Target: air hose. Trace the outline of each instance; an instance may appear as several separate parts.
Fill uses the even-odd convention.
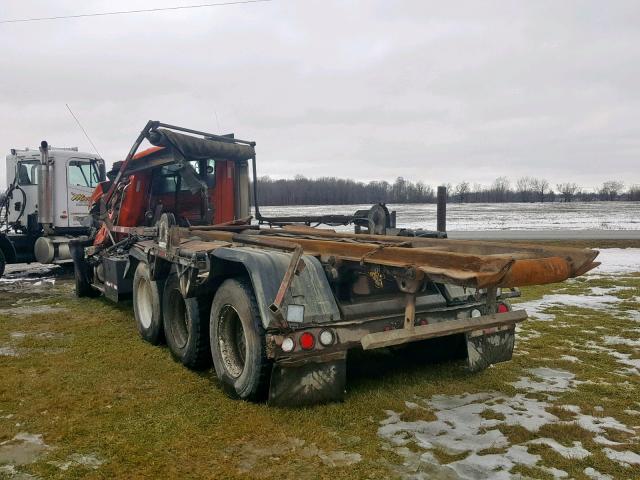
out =
[[[0,204],[0,211],[4,210],[4,219],[0,219],[0,226],[4,225],[7,232],[9,229],[9,213],[10,201],[13,197],[13,191],[18,190],[22,195],[21,209],[18,216],[15,220],[16,223],[21,219],[25,211],[26,207],[26,203],[27,197],[25,192],[18,184],[16,176],[10,186],[5,193]]]

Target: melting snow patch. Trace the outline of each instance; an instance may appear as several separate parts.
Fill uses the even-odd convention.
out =
[[[604,448],[603,451],[608,458],[624,466],[630,466],[631,464],[640,465],[640,455],[637,454],[631,451],[619,451],[608,448]]]
[[[446,465],[464,479],[488,478],[495,479],[507,479],[513,477],[509,472],[515,465],[523,465],[542,469],[559,478],[567,476],[565,472],[540,466],[541,456],[528,454],[526,445],[511,445],[506,437],[496,426],[501,425],[518,425],[532,432],[538,431],[543,425],[560,421],[557,417],[546,411],[548,403],[534,399],[528,399],[522,393],[510,397],[495,392],[491,393],[465,394],[456,396],[436,395],[426,402],[431,410],[436,411],[437,420],[408,422],[402,421],[400,415],[391,411],[387,411],[388,418],[381,422],[378,434],[392,445],[396,446],[395,451],[404,457],[408,464],[414,454],[404,446],[412,441],[426,450],[438,449],[449,454],[469,453],[467,457]],[[439,465],[437,460],[430,452],[426,452],[419,458],[423,462]],[[491,448],[506,448],[506,453],[481,455],[482,451]],[[483,412],[491,411],[501,418],[483,418]]]
[[[555,306],[570,306],[580,308],[599,310],[609,310],[613,304],[621,302],[621,299],[612,295],[581,295],[559,294],[544,295],[541,299],[516,304],[518,308],[522,308],[526,310],[530,316],[542,321],[550,321],[555,319],[554,315],[549,313],[545,313],[545,309]]]
[[[588,467],[584,469],[583,473],[593,480],[613,480],[613,477],[609,476],[610,475],[603,474],[591,467]]]
[[[623,286],[605,287],[601,287],[595,286],[597,287],[591,287],[589,293],[593,295],[607,295],[622,291],[631,290],[635,287]]]
[[[640,339],[632,340],[634,339],[625,338],[617,336],[603,336],[604,343],[608,345],[625,345],[635,347],[640,347]]]
[[[40,434],[32,434],[24,432],[20,432],[11,439],[0,443],[0,464],[24,465],[36,461],[36,459],[51,447],[45,444]]]
[[[68,457],[66,461],[62,462],[53,461],[49,462],[51,464],[57,467],[61,470],[66,471],[72,467],[83,467],[93,469],[97,469],[105,462],[95,454],[89,454],[85,455],[74,453]]]
[[[549,447],[565,458],[572,459],[583,459],[590,455],[589,451],[583,448],[581,442],[577,441],[573,441],[573,447],[567,447],[550,438],[537,438],[539,439],[532,440],[527,443],[532,444],[541,444]]]
[[[14,357],[19,355],[17,350],[14,348],[10,346],[0,346],[0,356],[9,356]]]
[[[4,309],[2,312],[3,314],[15,316],[24,317],[31,315],[42,314],[52,314],[64,312],[67,310],[59,307],[44,305],[37,305],[27,306],[25,305],[16,307]]]
[[[500,431],[499,426],[519,426],[534,433],[547,424],[574,425],[595,434],[595,442],[607,446],[620,445],[605,437],[608,429],[634,434],[634,430],[612,417],[597,417],[581,413],[580,407],[575,405],[562,405],[563,409],[576,414],[573,420],[562,420],[546,410],[553,405],[547,401],[527,398],[523,392],[510,397],[495,391],[471,394],[453,395],[436,395],[421,402],[435,414],[436,420],[403,421],[401,414],[387,410],[387,418],[380,423],[378,433],[387,443],[387,447],[405,459],[402,466],[393,466],[404,478],[421,479],[437,478],[486,479],[502,479],[521,478],[510,471],[519,465],[541,470],[557,478],[569,477],[567,473],[561,470],[545,466],[540,455],[529,453],[528,446],[534,444],[545,445],[567,459],[583,460],[592,454],[579,441],[573,441],[570,447],[550,438],[540,438],[520,444],[511,444],[507,436]],[[535,391],[552,392],[571,390],[576,382],[572,373],[548,368],[530,369],[532,374],[541,380],[533,381],[527,377],[519,381],[528,388],[532,386]],[[632,464],[640,459],[636,453],[613,451],[623,463]],[[467,456],[450,463],[440,463],[433,451],[440,451],[446,454]],[[607,480],[607,475],[601,476],[595,469],[584,475]],[[500,453],[483,454],[488,449],[502,449]],[[420,453],[409,447],[411,443],[425,451]],[[416,408],[420,403],[410,402],[408,408]]]
[[[628,248],[624,249],[616,248],[601,249],[596,261],[601,262],[601,265],[586,275],[619,274],[626,274],[640,271],[640,248]]]
[[[293,453],[297,453],[306,458],[317,457],[326,465],[332,467],[346,466],[361,462],[361,454],[341,451],[325,451],[319,448],[313,443],[306,446],[304,440],[296,438],[290,438],[287,442],[265,446],[260,446],[253,444],[244,444],[240,452],[233,452],[234,458],[238,458],[238,467],[241,472],[245,473],[253,469],[262,459],[267,458],[278,459],[280,456]]]
[[[569,355],[563,355],[560,357],[560,361],[561,360],[567,361],[573,363],[579,362],[577,363],[583,363],[577,357]]]
[[[543,367],[526,370],[536,378],[535,380],[529,377],[522,377],[516,382],[510,384],[520,390],[524,390],[536,392],[563,392],[573,388],[575,385],[575,375],[571,372]]]
[[[592,341],[588,341],[585,345],[587,350],[605,352],[615,359],[619,363],[628,367],[621,372],[615,372],[618,373],[625,374],[640,375],[640,359],[633,359],[631,355],[619,352],[616,350],[602,346]],[[616,336],[611,338],[617,338]]]

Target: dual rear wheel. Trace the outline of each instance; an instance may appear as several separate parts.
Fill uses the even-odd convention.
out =
[[[186,298],[181,293],[178,275],[173,273],[163,282],[151,280],[148,265],[140,262],[135,272],[133,286],[134,313],[138,329],[143,339],[154,345],[159,345],[165,341],[174,358],[189,368],[202,369],[213,364],[216,374],[224,389],[230,396],[248,400],[261,400],[267,396],[271,364],[266,355],[265,334],[252,286],[247,279],[227,279],[219,287],[213,300],[205,296]]]

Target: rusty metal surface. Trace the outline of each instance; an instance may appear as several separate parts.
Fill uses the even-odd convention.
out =
[[[408,343],[420,340],[445,336],[477,330],[510,325],[523,321],[527,318],[527,314],[523,309],[504,313],[487,315],[474,318],[462,319],[451,321],[414,327],[413,330],[407,329],[399,329],[367,334],[361,338],[361,343],[364,350],[379,348]]]
[[[193,229],[190,233],[205,239],[232,242],[260,244],[268,237],[273,243],[296,244],[301,246],[306,254],[326,258],[332,257],[347,261],[417,269],[425,274],[432,281],[477,288],[498,287],[512,287],[559,282],[582,274],[598,265],[594,260],[598,254],[596,250],[563,247],[440,239],[409,238],[405,237],[347,234],[319,229],[289,227],[284,229],[268,229],[252,231],[251,235],[212,230],[204,231]]]

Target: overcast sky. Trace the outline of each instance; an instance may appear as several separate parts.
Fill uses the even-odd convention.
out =
[[[257,141],[259,175],[276,177],[309,176],[341,176],[363,180],[404,178],[435,184],[465,181],[489,184],[498,175],[546,177],[552,184],[569,180],[590,188],[610,179],[623,179],[627,186],[640,180],[640,1],[448,2],[372,0],[276,0],[266,3],[117,16],[0,25],[2,72],[0,76],[0,146],[3,156],[13,147],[37,146],[43,138],[53,145],[92,149],[64,105],[69,102],[108,163],[123,158],[145,122],[152,119],[215,132],[235,132],[238,137]],[[194,4],[196,0],[23,1],[0,0],[0,19],[35,17]]]

